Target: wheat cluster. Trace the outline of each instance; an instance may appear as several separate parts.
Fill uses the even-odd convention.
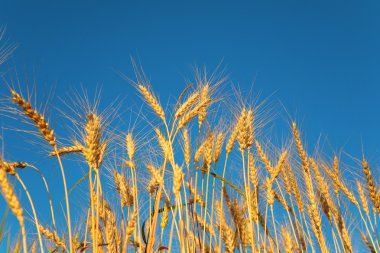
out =
[[[210,80],[203,79],[194,86],[187,87],[173,106],[163,106],[147,83],[136,83],[136,87],[146,105],[155,114],[147,113],[138,119],[143,122],[148,121],[150,130],[144,129],[143,137],[139,129],[118,130],[110,129],[110,118],[93,107],[83,111],[82,121],[77,128],[67,128],[78,132],[57,133],[47,119],[16,89],[10,88],[7,104],[18,110],[17,116],[24,115],[48,144],[51,150],[40,150],[56,162],[61,171],[65,195],[64,224],[56,223],[56,199],[51,199],[49,191],[51,182],[45,180],[44,172],[50,168],[37,168],[32,161],[11,161],[4,158],[0,159],[0,189],[6,203],[19,222],[22,239],[16,241],[15,252],[113,252],[323,252],[379,252],[380,189],[377,170],[370,167],[370,163],[364,158],[355,161],[356,171],[350,174],[338,154],[327,156],[322,152],[309,152],[299,128],[294,121],[290,123],[288,139],[280,144],[271,136],[266,136],[258,108],[249,103],[231,107],[216,95],[218,86]],[[44,186],[49,196],[46,200],[50,207],[49,214],[36,208],[28,188],[36,185],[24,185],[23,172],[29,169],[35,171],[43,178]],[[75,185],[67,185],[65,173],[71,156],[78,158],[87,171]],[[80,194],[88,200],[80,203],[82,208],[73,210],[68,188],[72,194]],[[29,203],[22,206],[19,195],[25,194]],[[26,219],[24,210],[32,211],[32,219]],[[78,185],[83,185],[87,195],[74,188]],[[69,169],[78,173],[82,170]]]

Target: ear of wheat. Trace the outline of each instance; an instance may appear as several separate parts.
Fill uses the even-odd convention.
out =
[[[56,144],[56,138],[54,134],[54,131],[50,128],[48,123],[42,115],[38,113],[35,109],[33,109],[30,103],[26,100],[18,93],[15,90],[11,89],[12,97],[13,102],[15,103],[22,108],[26,116],[36,124],[36,126],[44,138],[48,141],[50,145],[55,146]]]

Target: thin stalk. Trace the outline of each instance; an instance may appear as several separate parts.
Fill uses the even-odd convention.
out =
[[[54,151],[56,154],[59,164],[62,176],[63,183],[64,187],[65,195],[66,208],[67,216],[67,221],[69,240],[69,246],[70,252],[75,252],[73,251],[72,240],[72,234],[71,221],[70,206],[69,201],[68,192],[65,174],[62,162],[56,145],[54,145]]]
[[[41,252],[44,253],[44,251],[41,234],[39,228],[39,224],[37,215],[33,201],[26,186],[20,177],[19,174],[15,174],[15,176],[21,185],[25,192],[27,196],[31,206],[35,222],[38,236],[39,241],[40,245]]]
[[[92,172],[92,167],[90,166],[89,180],[90,196],[91,217],[91,236],[93,241],[93,245],[97,245],[97,240],[95,232],[95,217],[94,202],[93,191]],[[93,246],[94,252],[95,253],[97,252],[97,247]]]
[[[222,178],[225,178],[225,174],[228,160],[229,155],[227,154],[226,153],[225,161],[223,169]],[[221,194],[220,202],[220,206],[222,212],[223,210],[223,194]],[[219,246],[223,245],[222,244],[222,233],[220,232],[219,235]],[[223,189],[225,180],[222,180],[221,190],[222,189]],[[221,231],[222,231],[222,224],[220,224],[220,228],[219,231]],[[219,247],[219,253],[221,253],[221,248],[223,247]]]
[[[277,251],[279,250],[278,247],[279,244],[278,243],[277,231],[275,223],[274,214],[273,208],[273,204],[271,205],[270,206],[272,218],[273,227],[275,236]]]
[[[53,206],[52,202],[52,198],[50,192],[47,182],[44,176],[41,171],[37,168],[33,166],[30,167],[35,170],[41,177],[43,181],[48,195],[50,210],[51,214],[52,222],[54,229],[55,232],[57,232],[55,218]]]

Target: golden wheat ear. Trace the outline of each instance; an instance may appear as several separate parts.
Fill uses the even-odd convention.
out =
[[[60,247],[66,250],[67,250],[64,242],[58,235],[56,232],[52,232],[48,229],[44,227],[41,225],[39,225],[39,230],[41,234],[45,236],[45,238],[49,240],[54,243],[57,247]]]
[[[36,110],[32,108],[31,103],[25,99],[18,93],[15,90],[11,89],[12,99],[13,102],[23,109],[24,113],[30,120],[34,122],[36,126],[46,141],[52,146],[56,146],[56,138],[54,134],[54,130],[51,129],[48,122],[45,119],[43,115],[39,114]]]
[[[143,95],[145,99],[148,104],[158,116],[160,118],[165,122],[165,114],[163,109],[161,105],[157,99],[149,89],[145,86],[140,84],[138,87],[139,92]]]
[[[8,181],[7,177],[6,172],[2,165],[0,163],[0,186],[3,196],[11,210],[16,217],[20,225],[22,233],[23,239],[23,245],[24,251],[25,253],[27,249],[26,246],[26,235],[24,221],[24,212],[20,202],[15,193],[12,184]]]
[[[378,201],[377,196],[377,188],[374,182],[373,178],[368,162],[365,160],[362,161],[363,172],[365,176],[367,185],[368,192],[370,197],[370,199],[374,207],[374,211],[379,213],[380,209],[380,201]]]
[[[83,147],[78,145],[74,145],[76,146],[64,147],[57,149],[57,151],[53,151],[49,153],[49,156],[62,156],[67,154],[76,153],[81,153],[83,151]]]

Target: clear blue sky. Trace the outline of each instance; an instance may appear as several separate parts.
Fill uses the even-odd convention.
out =
[[[17,64],[19,72],[23,73],[24,67],[34,71],[39,94],[47,87],[55,86],[55,96],[65,94],[69,87],[76,88],[83,86],[93,92],[99,84],[103,86],[102,96],[105,104],[117,96],[136,97],[130,86],[117,74],[118,70],[132,77],[130,56],[139,58],[156,91],[164,101],[171,95],[177,95],[184,86],[185,77],[191,77],[191,69],[195,64],[212,69],[222,61],[231,80],[248,91],[254,82],[254,91],[260,92],[263,98],[271,96],[270,100],[283,103],[291,116],[302,122],[302,128],[311,144],[321,134],[327,137],[333,148],[337,151],[341,148],[357,157],[361,155],[362,142],[370,160],[377,161],[380,144],[380,1],[178,1],[0,1],[0,23],[7,26],[9,40],[19,43],[19,47],[8,64],[2,70]]]
[[[317,136],[322,133],[327,135],[336,149],[348,143],[358,146],[362,140],[370,153],[380,148],[380,123],[378,109],[380,105],[380,3],[376,1],[251,1],[231,2],[192,1],[186,2],[176,1],[0,1],[0,24],[7,24],[9,39],[21,44],[12,58],[16,65],[35,70],[39,93],[46,85],[55,85],[55,94],[60,94],[69,87],[78,87],[82,85],[92,91],[97,85],[102,84],[104,98],[131,92],[126,82],[119,77],[115,70],[132,76],[130,56],[138,57],[147,73],[151,78],[156,90],[164,100],[168,93],[177,94],[184,84],[184,77],[191,77],[191,67],[195,64],[213,69],[221,60],[233,82],[247,89],[255,82],[254,89],[265,97],[275,92],[271,99],[282,101],[291,115],[299,119],[310,136]]]

